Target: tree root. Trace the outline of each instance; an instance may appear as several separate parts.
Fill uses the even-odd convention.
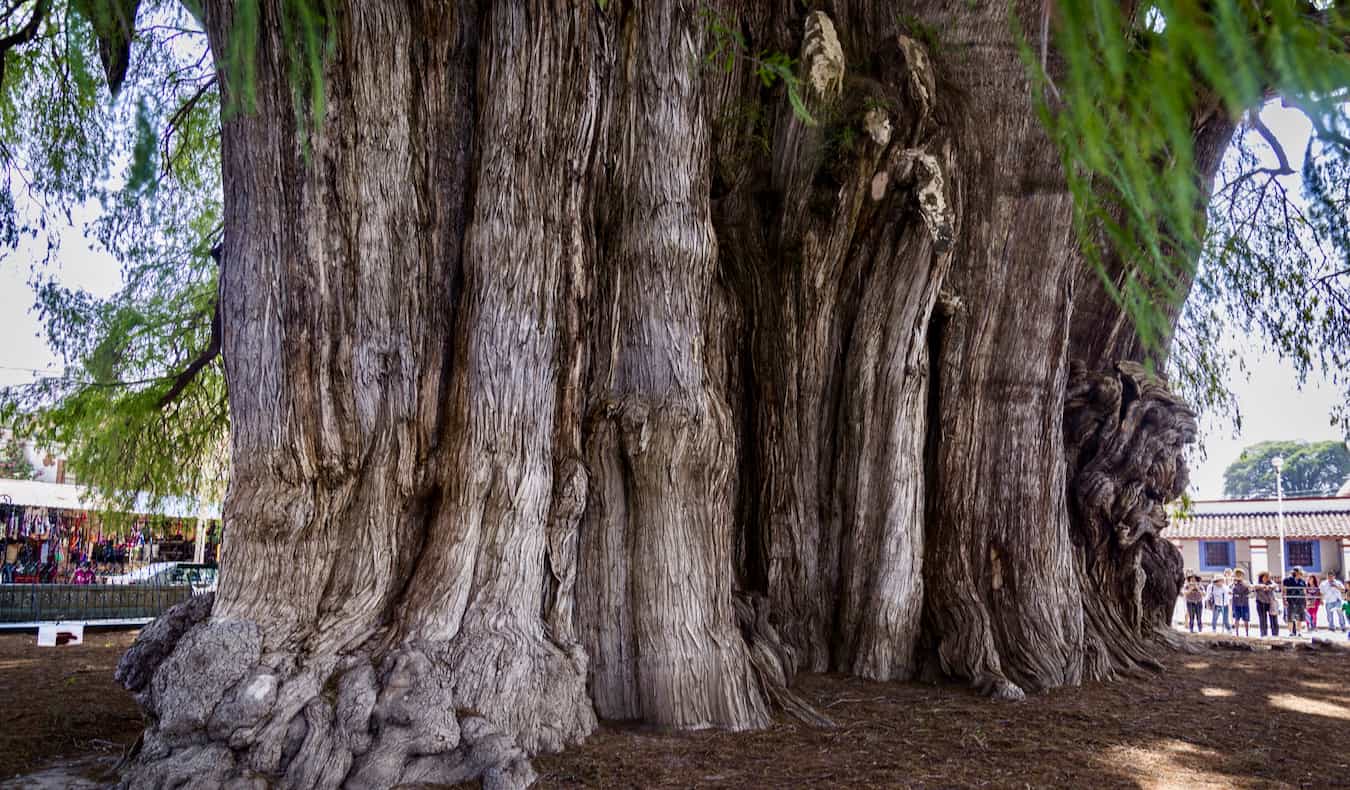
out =
[[[995,700],[1008,701],[1023,701],[1026,695],[1022,688],[1005,678],[991,676],[978,681],[973,684],[978,692]]]
[[[173,788],[178,787],[385,788],[409,784],[448,784],[480,779],[485,788],[524,788],[536,779],[527,754],[507,731],[471,705],[488,705],[483,686],[458,683],[473,669],[464,663],[467,654],[460,643],[404,646],[380,655],[304,656],[264,652],[260,629],[251,622],[204,619],[208,606],[195,599],[173,609],[146,630],[119,664],[116,677],[135,694],[149,720],[142,747],[127,767],[121,788]],[[549,706],[549,691],[534,687],[531,694],[497,701],[490,716],[519,720],[543,711],[553,717],[571,697],[570,688],[557,687],[559,705]],[[590,707],[569,717],[559,717],[556,731],[543,740],[564,744],[576,741],[595,726]],[[520,680],[529,651],[494,663],[512,669],[497,685]],[[534,712],[514,710],[527,695],[541,705]]]
[[[798,664],[796,651],[780,639],[768,616],[770,604],[764,596],[742,593],[734,596],[733,600],[738,624],[749,645],[750,662],[765,697],[786,714],[812,727],[833,728],[836,724],[790,688]]]

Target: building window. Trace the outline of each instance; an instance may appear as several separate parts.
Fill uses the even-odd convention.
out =
[[[1321,572],[1320,559],[1320,545],[1318,540],[1287,540],[1286,545],[1286,557],[1285,566],[1290,569],[1297,566],[1308,572]]]
[[[1200,558],[1201,570],[1208,571],[1221,571],[1235,566],[1235,543],[1231,541],[1200,541]]]

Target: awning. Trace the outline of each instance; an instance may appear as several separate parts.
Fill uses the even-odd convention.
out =
[[[35,481],[0,479],[0,502],[6,502],[6,496],[15,505],[76,510],[100,510],[100,501],[84,486]],[[160,510],[151,510],[148,506],[148,497],[141,495],[132,513],[139,515],[160,515],[172,518],[194,518],[221,519],[220,507],[214,503],[202,506],[191,500],[179,498],[168,500]]]

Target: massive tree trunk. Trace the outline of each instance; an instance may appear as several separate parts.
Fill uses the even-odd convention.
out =
[[[1160,633],[1154,612],[1176,569],[1159,506],[1185,483],[1178,453],[1193,431],[1190,415],[1155,379],[1108,354],[1128,345],[1073,324],[1077,295],[1109,311],[1084,274],[1057,154],[1039,124],[1003,4],[893,3],[720,3],[713,18],[689,2],[332,3],[322,120],[298,115],[281,0],[263,2],[252,84],[231,83],[232,3],[209,0],[205,17],[229,97],[253,96],[255,106],[224,123],[225,273],[221,292],[234,459],[220,594],[176,610],[147,630],[118,671],[149,717],[145,742],[125,781],[138,787],[264,782],[289,787],[378,787],[473,778],[504,787],[531,781],[527,754],[578,743],[602,716],[678,728],[764,726],[776,708],[827,726],[789,690],[794,672],[834,670],[885,680],[938,671],[1005,698],[1148,664]],[[754,52],[793,53],[808,119],[757,72]],[[748,47],[725,70],[702,61],[734,29]]]

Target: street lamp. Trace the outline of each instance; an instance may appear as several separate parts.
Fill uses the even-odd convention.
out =
[[[1286,575],[1287,562],[1286,555],[1285,529],[1282,488],[1282,469],[1284,462],[1283,456],[1277,456],[1270,461],[1276,472],[1277,482],[1277,519],[1279,535],[1279,542],[1281,561],[1280,580],[1284,579]]]

